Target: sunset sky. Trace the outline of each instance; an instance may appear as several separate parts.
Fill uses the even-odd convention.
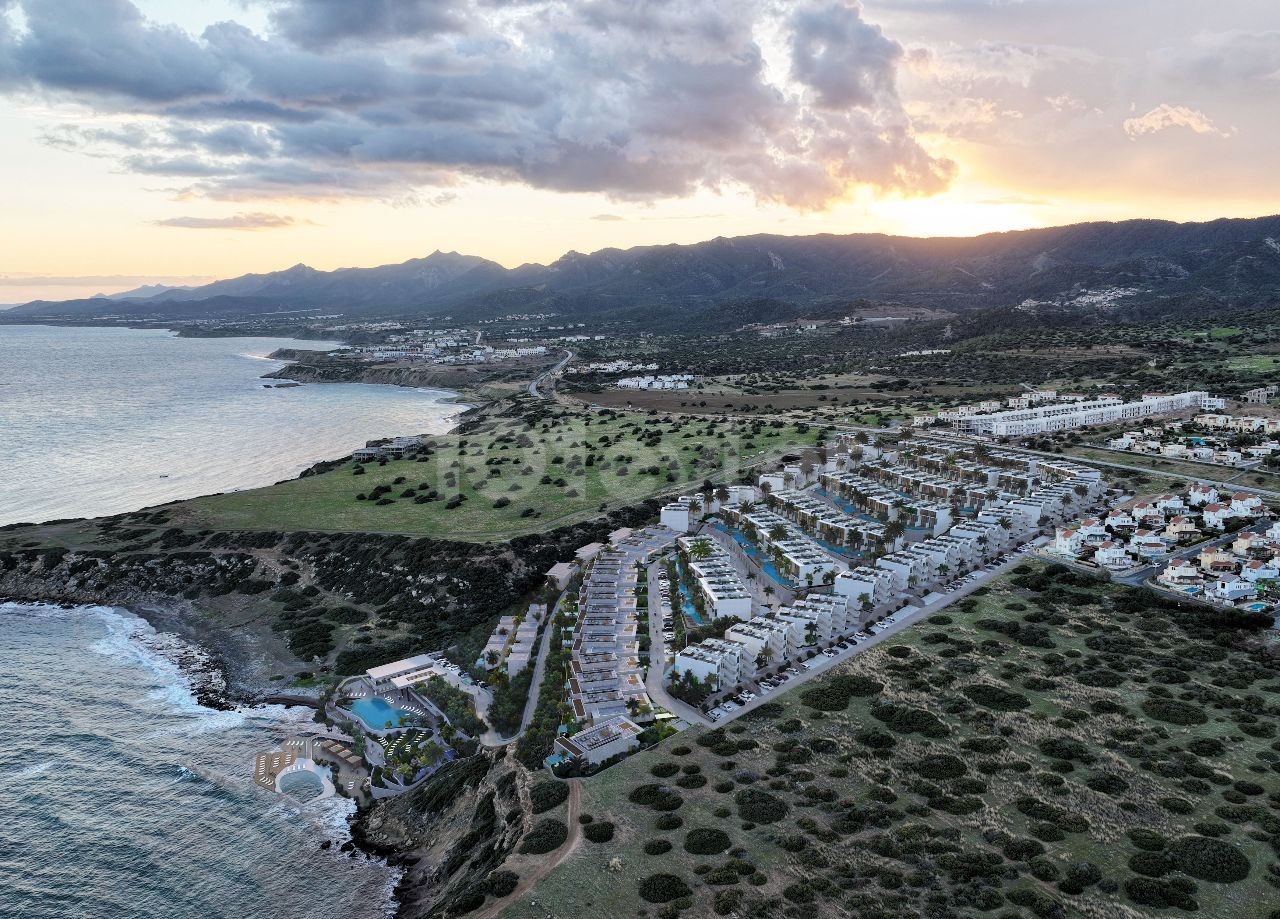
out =
[[[1274,0],[795,0],[582,0],[0,0],[0,304],[113,292],[148,282],[193,283],[305,262],[320,269],[396,262],[442,249],[483,255],[508,265],[553,259],[565,252],[756,233],[878,232],[945,236],[1131,216],[1194,220],[1280,212],[1280,13]]]

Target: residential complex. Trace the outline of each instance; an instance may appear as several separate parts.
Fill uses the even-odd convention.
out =
[[[941,412],[932,420],[950,425],[959,432],[997,437],[1024,437],[1091,426],[1122,423],[1137,419],[1205,408],[1206,399],[1212,404],[1220,404],[1204,391],[1187,391],[1170,395],[1149,394],[1136,401],[1124,401],[1116,396],[1066,401],[1043,401],[995,411],[963,409]]]

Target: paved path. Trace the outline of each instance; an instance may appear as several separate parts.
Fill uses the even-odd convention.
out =
[[[497,919],[505,909],[518,899],[522,898],[574,852],[580,840],[581,828],[578,819],[581,808],[581,783],[577,780],[568,780],[570,787],[566,820],[568,828],[568,837],[561,847],[543,858],[533,872],[522,875],[517,887],[507,896],[497,900],[474,914],[477,919]]]
[[[711,725],[711,721],[694,707],[671,696],[662,682],[667,667],[665,639],[662,628],[663,614],[671,608],[662,606],[659,582],[665,571],[665,556],[649,565],[647,570],[650,638],[649,663],[646,676],[646,688],[651,700],[692,724]],[[679,589],[673,584],[673,590]]]

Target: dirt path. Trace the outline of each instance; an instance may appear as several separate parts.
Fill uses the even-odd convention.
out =
[[[569,780],[570,790],[566,820],[568,828],[568,837],[561,847],[544,859],[533,873],[522,876],[515,890],[504,898],[495,901],[475,914],[475,919],[497,919],[505,909],[518,899],[522,898],[574,852],[580,840],[581,830],[578,820],[581,802],[581,783],[577,780]]]

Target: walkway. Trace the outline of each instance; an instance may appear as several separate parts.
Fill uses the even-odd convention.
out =
[[[650,644],[649,661],[646,676],[646,689],[651,700],[692,724],[711,725],[711,721],[694,707],[671,696],[665,686],[663,680],[667,667],[666,649],[662,626],[663,613],[670,610],[669,606],[664,607],[661,598],[659,582],[665,571],[665,560],[660,558],[647,567],[648,584]]]
[[[566,594],[562,592],[548,616],[548,618],[539,640],[539,646],[534,664],[531,686],[524,709],[520,726],[514,734],[505,738],[490,726],[480,740],[481,744],[488,748],[495,748],[507,745],[519,739],[528,728],[536,710],[544,677],[546,660],[552,640],[551,634],[554,630],[554,624]]]
[[[493,902],[473,915],[478,919],[495,919],[516,900],[523,897],[562,863],[574,852],[580,840],[581,830],[578,818],[581,810],[581,785],[579,780],[571,779],[566,820],[568,828],[568,837],[561,847],[540,860],[537,867],[533,872],[522,875],[516,887],[510,894]]]

